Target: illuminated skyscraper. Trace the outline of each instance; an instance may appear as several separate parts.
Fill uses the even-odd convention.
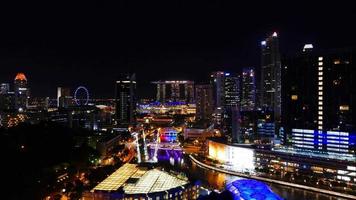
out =
[[[281,62],[280,57],[278,36],[276,32],[275,32],[265,40],[261,42],[261,49],[262,53],[261,60],[261,70],[260,93],[260,105],[263,109],[268,111],[272,111],[274,116],[274,121],[276,124],[280,124],[281,110]]]
[[[196,116],[197,120],[208,120],[212,118],[212,114],[214,110],[213,91],[212,86],[208,84],[204,85],[197,85],[195,86],[196,90]]]
[[[60,108],[67,108],[71,105],[72,97],[70,93],[70,88],[60,87],[58,87],[57,90],[57,107]]]
[[[251,111],[255,110],[256,99],[256,95],[255,76],[255,72],[253,68],[244,68],[242,74],[242,91],[241,106],[241,110],[244,111]]]
[[[213,87],[213,95],[214,99],[215,107],[218,108],[224,107],[225,99],[225,73],[221,71],[217,71],[219,72],[213,72],[211,75],[211,83]]]
[[[1,83],[0,88],[0,94],[7,94],[9,92],[10,88],[9,84],[7,83]]]
[[[135,74],[123,74],[116,82],[116,92],[115,96],[116,106],[116,118],[118,123],[122,125],[126,124],[126,125],[135,123],[136,105],[136,78]]]
[[[356,68],[354,60],[356,52],[350,49],[332,50],[323,52],[317,51],[312,51],[304,51],[295,57],[287,59],[283,65],[283,113],[282,124],[287,135],[292,136],[292,146],[299,148],[313,149],[337,153],[347,153],[354,154],[356,151],[356,112],[353,111],[356,106],[356,91],[355,87]]]
[[[27,86],[27,80],[26,76],[22,73],[18,73],[15,78],[14,83],[15,102],[15,107],[17,110],[21,112],[27,108],[29,95],[29,89]]]
[[[225,73],[224,76],[224,100],[225,101],[224,104],[225,107],[239,107],[240,105],[240,76],[233,74],[229,73]]]

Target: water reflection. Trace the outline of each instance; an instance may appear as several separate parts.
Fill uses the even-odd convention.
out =
[[[183,170],[189,173],[190,176],[203,182],[201,183],[205,188],[223,190],[227,184],[236,180],[241,179],[240,177],[229,175],[212,170],[202,168],[191,162],[190,159],[182,154],[176,158],[173,153],[167,160],[167,157],[162,156],[158,161],[162,164],[167,164],[173,166],[177,170]],[[284,199],[289,200],[345,200],[347,199],[333,197],[333,196],[312,192],[274,184],[268,184],[272,190],[272,191]],[[173,160],[175,162],[169,162]],[[177,161],[180,160],[180,162]]]

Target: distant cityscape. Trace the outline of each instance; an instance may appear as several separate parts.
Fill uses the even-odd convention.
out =
[[[270,32],[260,43],[261,66],[242,67],[235,71],[212,71],[205,81],[189,80],[167,80],[164,76],[159,80],[150,80],[156,90],[149,91],[155,98],[138,98],[137,86],[140,82],[140,72],[119,74],[112,84],[113,98],[92,98],[91,90],[83,84],[78,86],[60,85],[52,90],[57,92],[57,97],[35,97],[30,92],[37,89],[31,86],[31,73],[14,72],[14,80],[0,80],[0,128],[6,151],[15,151],[19,159],[30,159],[34,152],[50,151],[51,145],[67,147],[68,155],[72,155],[36,168],[36,177],[28,178],[29,184],[40,184],[23,194],[34,195],[40,199],[80,199],[84,200],[117,199],[271,199],[297,199],[302,195],[307,195],[299,199],[356,199],[356,52],[354,48],[329,49],[319,49],[308,43],[292,56],[286,56],[280,51],[279,32]],[[50,134],[62,129],[67,134],[58,133],[57,140],[51,138]],[[48,149],[42,149],[41,137],[49,141]],[[36,140],[27,130],[39,132]],[[24,199],[20,194],[14,194],[16,199]]]

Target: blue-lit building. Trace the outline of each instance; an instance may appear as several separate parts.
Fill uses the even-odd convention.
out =
[[[247,200],[282,200],[284,199],[280,197],[271,190],[268,185],[262,182],[255,180],[241,179],[243,180],[237,180],[227,185],[226,188],[229,191],[234,195],[234,200],[242,200],[240,199]]]
[[[265,119],[260,119],[258,120],[257,121],[257,134],[261,137],[274,137],[275,129],[275,123],[269,121]]]
[[[291,141],[293,147],[309,150],[316,150],[321,152],[336,153],[344,155],[355,155],[356,149],[355,141],[356,133],[356,86],[355,78],[356,76],[355,49],[342,49],[323,51],[313,51],[310,46],[307,50],[301,51],[297,56],[290,58],[284,60],[282,70],[283,76],[283,115],[282,122],[285,133],[285,141]]]

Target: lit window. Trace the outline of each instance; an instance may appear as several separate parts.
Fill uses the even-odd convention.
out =
[[[323,110],[323,108],[324,107],[320,106],[319,105],[318,110]]]
[[[323,103],[324,102],[320,101],[319,100],[318,105],[323,105]]]
[[[323,83],[324,82],[320,81],[319,80],[318,85],[323,85]]]
[[[324,87],[320,86],[319,85],[318,90],[323,90],[323,88]]]
[[[321,66],[323,65],[323,62],[318,62],[318,65]]]
[[[318,115],[323,115],[323,111],[318,111]]]
[[[318,77],[318,80],[321,81],[323,80],[323,77]]]
[[[295,101],[298,100],[298,95],[293,95],[292,94],[291,99]]]
[[[322,126],[318,126],[318,129],[321,130],[324,128]]]
[[[318,121],[318,125],[323,125],[323,122],[322,121]]]
[[[340,60],[334,60],[334,64],[336,65],[340,64]]]
[[[320,91],[319,90],[318,95],[323,95],[323,93],[324,92]]]
[[[318,67],[318,70],[321,71],[323,70],[323,67]]]
[[[322,116],[318,116],[318,120],[323,120],[323,117]]]
[[[323,57],[318,57],[318,61],[323,61]]]
[[[349,105],[340,105],[339,108],[340,111],[348,111],[349,109]]]
[[[318,75],[321,76],[323,75],[323,72],[318,72]]]
[[[324,97],[320,96],[319,95],[318,100],[322,100],[321,101],[324,99],[322,98]]]

